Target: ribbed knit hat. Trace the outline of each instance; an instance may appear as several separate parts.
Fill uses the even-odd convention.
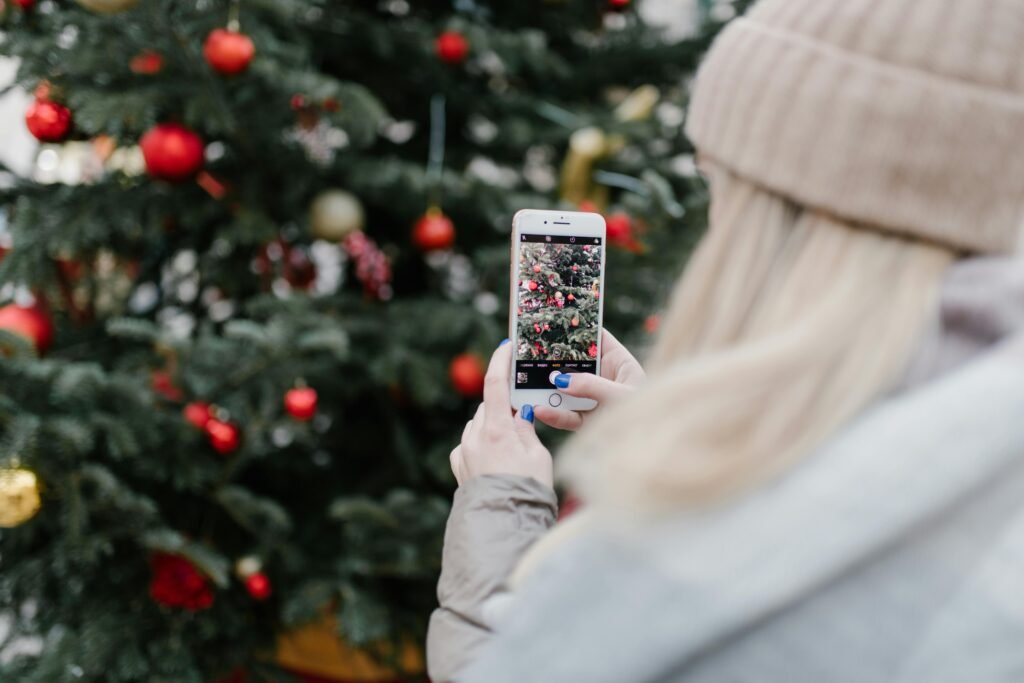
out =
[[[722,32],[699,70],[686,130],[700,152],[745,178],[791,200],[845,219],[975,252],[1003,253],[1015,250],[1024,222],[1024,0],[763,0]]]

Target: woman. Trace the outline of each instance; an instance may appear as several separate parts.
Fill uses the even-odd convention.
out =
[[[943,0],[763,0],[718,38],[699,73],[687,125],[711,184],[710,228],[677,287],[647,365],[647,379],[624,350],[608,337],[604,379],[573,375],[567,392],[600,398],[601,409],[588,419],[539,407],[512,415],[508,400],[509,347],[499,347],[491,361],[483,403],[451,457],[459,486],[449,523],[439,597],[428,640],[428,662],[434,681],[522,681],[1024,681],[1024,383],[1024,306],[1024,265],[1010,257],[1019,247],[1024,213],[1024,3],[1016,0],[953,3]],[[581,429],[559,456],[560,477],[586,501],[586,508],[556,527],[551,458],[532,430],[533,415],[556,426]]]

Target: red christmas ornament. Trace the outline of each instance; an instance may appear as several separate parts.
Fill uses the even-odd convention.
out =
[[[543,328],[545,331],[549,331],[550,329],[550,328],[549,324],[545,323],[543,326]]]
[[[470,48],[469,42],[461,33],[454,31],[448,31],[439,35],[435,42],[435,51],[440,60],[448,64],[459,64],[463,62],[468,55]]]
[[[340,111],[341,107],[340,103],[337,99],[332,97],[329,97],[324,100],[322,104],[322,108],[326,111],[332,113]]]
[[[65,138],[72,125],[72,115],[70,110],[65,106],[49,100],[36,100],[29,107],[25,115],[26,126],[31,134],[42,142],[57,142]]]
[[[152,128],[140,139],[140,146],[148,173],[153,177],[171,181],[181,181],[194,175],[202,167],[204,148],[203,141],[196,133],[185,127],[174,123],[163,123]]]
[[[579,321],[578,317],[575,317],[571,319],[570,324],[573,328],[578,327],[579,323]]]
[[[130,70],[134,73],[142,75],[154,75],[162,70],[164,63],[164,59],[160,53],[150,50],[145,50],[136,55],[130,60],[129,65]]]
[[[235,75],[245,71],[255,54],[255,46],[250,37],[242,33],[222,28],[218,28],[210,32],[204,43],[203,50],[204,57],[210,66],[216,71],[225,75]]]
[[[211,417],[205,426],[205,430],[211,445],[216,451],[222,454],[227,454],[237,449],[240,442],[240,437],[238,428],[234,425],[228,422]]]
[[[415,225],[413,233],[413,241],[422,251],[430,251],[449,248],[453,244],[455,237],[455,227],[451,220],[440,211],[429,211],[421,217]]]
[[[593,358],[597,358],[597,353],[598,351],[596,343],[592,343],[588,349],[588,353],[589,357]]]
[[[578,270],[578,266],[577,264],[573,264],[572,266],[572,270],[573,272],[577,272]]]
[[[12,0],[13,4],[19,7],[24,10],[30,10],[34,4],[35,0]]]
[[[318,398],[317,392],[313,388],[307,387],[297,387],[286,392],[284,399],[285,408],[288,413],[297,420],[304,421],[311,419],[316,413]]]
[[[9,304],[0,308],[0,329],[21,336],[33,345],[38,353],[44,353],[52,344],[54,336],[54,327],[50,318],[41,306],[37,305],[29,306],[21,306],[14,304]]]
[[[579,202],[578,207],[579,211],[584,212],[597,212],[597,207],[595,203],[589,200],[585,199]]]
[[[207,578],[186,558],[172,554],[160,552],[153,554],[151,558],[152,577],[149,588],[151,598],[157,603],[171,607],[181,608],[190,611],[197,611],[206,609],[213,605],[214,595]]]
[[[538,334],[541,332],[541,328],[540,325],[535,323],[533,326],[535,333],[539,333]]]
[[[624,213],[617,213],[606,218],[607,236],[610,243],[622,246],[628,245],[632,242],[633,234],[633,228],[632,221],[628,215]]]
[[[644,329],[649,334],[654,334],[660,326],[660,316],[656,314],[651,314],[644,320]]]
[[[537,282],[531,280],[531,281],[528,282],[527,287],[530,291],[535,291],[539,288],[537,287],[539,286]]]
[[[570,293],[566,297],[568,301],[574,301],[575,299],[574,295]]]
[[[536,273],[540,273],[542,269],[540,265],[536,263],[533,267],[533,272]]]
[[[347,235],[342,244],[345,251],[354,262],[356,279],[362,283],[365,294],[376,299],[389,299],[392,293],[391,286],[392,273],[390,260],[373,239],[360,230]]]
[[[619,10],[624,9],[630,5],[631,0],[608,0],[608,4],[612,9]]]
[[[185,405],[183,412],[186,421],[198,429],[205,430],[206,426],[212,418],[209,404],[205,402],[195,401]]]
[[[171,401],[177,402],[183,399],[183,395],[180,389],[175,385],[170,373],[165,370],[154,370],[151,374],[151,386],[154,392]]]
[[[476,398],[482,395],[486,370],[481,359],[474,354],[464,353],[455,357],[451,362],[449,368],[449,374],[452,384],[458,393],[467,398]]]
[[[272,588],[270,580],[264,572],[256,572],[247,577],[244,581],[246,589],[250,596],[259,601],[266,600],[272,594]]]

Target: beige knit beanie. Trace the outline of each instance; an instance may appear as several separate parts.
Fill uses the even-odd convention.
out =
[[[722,32],[699,71],[686,130],[700,152],[746,179],[803,205],[825,211],[841,218],[974,252],[1005,253],[1015,250],[1024,221],[1024,0],[763,0]]]

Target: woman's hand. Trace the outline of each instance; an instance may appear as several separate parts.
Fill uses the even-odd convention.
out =
[[[533,426],[534,412],[532,406],[526,405],[515,415],[512,410],[510,392],[511,346],[506,339],[492,355],[485,379],[484,400],[464,429],[461,442],[449,455],[452,471],[460,485],[474,477],[490,474],[509,474],[531,477],[549,486],[553,486],[552,460],[550,454],[537,437]]]
[[[597,400],[600,406],[629,394],[645,379],[645,373],[639,363],[621,343],[608,330],[603,330],[602,337],[601,376],[587,373],[562,374],[556,378],[554,384],[563,393],[572,396]],[[551,427],[573,431],[579,429],[595,411],[587,411],[579,412],[545,406],[536,406],[535,417]]]

